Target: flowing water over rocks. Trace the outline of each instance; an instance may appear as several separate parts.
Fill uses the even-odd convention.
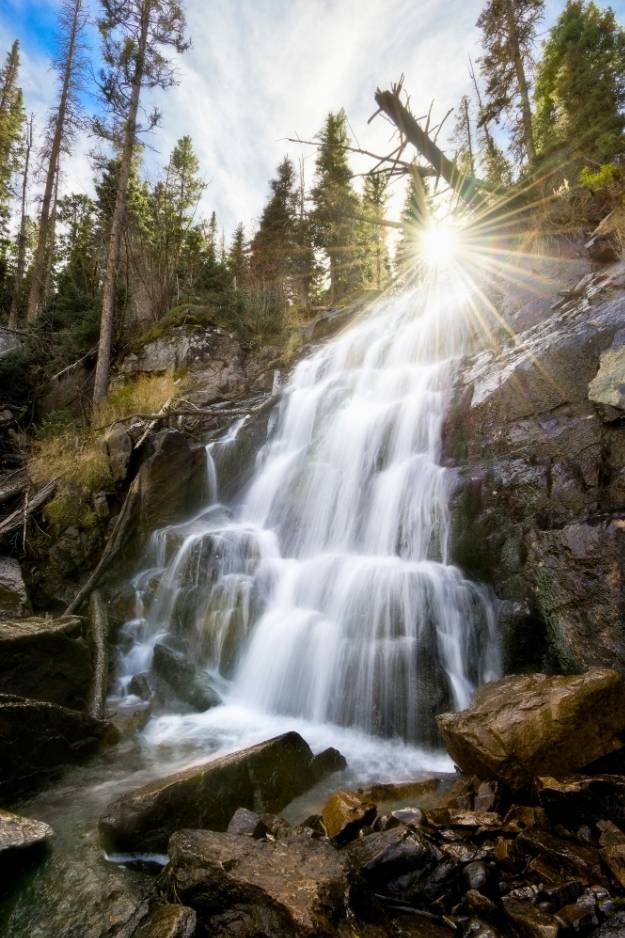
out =
[[[136,579],[137,615],[123,627],[127,650],[120,663],[117,694],[126,700],[133,676],[151,669],[155,644],[164,643],[202,668],[228,706],[345,727],[432,747],[437,741],[434,716],[442,710],[467,706],[474,686],[497,675],[499,666],[490,596],[451,564],[448,549],[449,474],[440,463],[442,425],[456,357],[462,352],[463,329],[462,302],[441,290],[414,292],[379,302],[362,320],[297,366],[283,394],[250,484],[229,506],[219,502],[219,470],[235,446],[240,424],[223,440],[207,447],[210,505],[190,522],[157,531],[152,540],[150,567]]]

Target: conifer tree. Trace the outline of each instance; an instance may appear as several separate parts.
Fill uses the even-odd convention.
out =
[[[121,251],[121,239],[126,208],[131,167],[137,146],[138,118],[141,96],[144,89],[167,88],[175,83],[174,71],[163,50],[169,48],[181,53],[189,46],[185,38],[185,19],[182,7],[178,0],[101,0],[103,14],[99,23],[103,44],[102,52],[105,64],[101,79],[102,92],[113,119],[113,128],[107,133],[119,146],[120,157],[119,172],[110,227],[102,299],[101,327],[94,387],[94,404],[100,403],[107,393],[114,322],[116,281]],[[147,125],[152,128],[158,121],[158,112],[153,112]]]
[[[251,244],[251,270],[256,287],[262,290],[264,300],[276,321],[281,321],[285,314],[292,294],[292,279],[295,250],[295,227],[297,196],[294,167],[290,159],[286,156],[278,167],[276,177],[270,183],[271,194],[262,214],[259,228]]]
[[[477,117],[478,138],[481,146],[481,159],[484,167],[486,180],[490,183],[497,186],[509,186],[512,181],[512,174],[510,165],[503,151],[497,144],[491,131],[489,118],[482,99],[480,88],[471,59],[469,59],[469,72],[473,83],[478,110]]]
[[[536,100],[536,132],[539,149],[544,152],[556,146],[563,146],[575,153],[578,165],[583,162],[607,163],[625,151],[625,31],[617,23],[612,8],[601,9],[593,2],[570,0],[550,31],[537,72],[535,96]]]
[[[486,102],[485,115],[488,120],[500,120],[505,114],[510,122],[516,150],[532,164],[536,154],[532,118],[529,75],[532,60],[531,55],[538,24],[544,13],[544,0],[489,0],[476,23],[482,32],[482,40],[485,51],[481,61],[481,70],[486,82]]]
[[[26,126],[23,143],[23,160],[21,194],[20,223],[17,239],[17,253],[13,288],[9,318],[9,327],[15,329],[18,322],[18,315],[22,292],[26,259],[27,237],[27,200],[31,157],[33,142],[34,114],[30,118]]]
[[[11,182],[13,176],[18,169],[18,153],[24,120],[25,120],[22,93],[17,84],[20,64],[19,43],[16,39],[7,55],[6,62],[0,73],[0,228],[5,229],[9,219],[9,204],[13,194]]]
[[[364,286],[380,291],[388,284],[390,273],[390,264],[386,232],[384,222],[387,199],[387,180],[382,174],[373,174],[365,177],[361,206],[362,214],[361,237],[361,261]]]
[[[47,145],[47,167],[39,221],[37,244],[32,266],[30,291],[28,300],[27,319],[31,323],[39,316],[44,299],[45,287],[49,268],[50,246],[54,239],[52,231],[53,203],[59,168],[61,153],[78,122],[78,110],[77,99],[85,63],[82,48],[82,37],[87,21],[84,0],[64,0],[59,17],[61,40],[59,54],[55,65],[60,81],[60,90],[58,103],[51,114],[49,139]]]
[[[464,95],[460,102],[457,119],[454,129],[454,141],[457,146],[456,164],[460,174],[475,176],[475,159],[471,108],[471,103],[468,95]]]
[[[227,254],[227,265],[232,281],[233,286],[236,291],[242,292],[247,285],[249,269],[249,253],[243,224],[241,223],[235,229],[230,247]]]
[[[358,198],[351,181],[352,176],[347,157],[348,136],[346,115],[343,110],[328,115],[323,129],[319,136],[320,145],[316,163],[316,182],[311,194],[314,207],[312,217],[316,246],[325,252],[329,261],[330,287],[330,302],[340,301],[359,284],[356,250],[357,238]]]
[[[417,265],[419,256],[421,235],[429,213],[427,202],[427,190],[424,182],[418,174],[418,168],[415,167],[409,178],[406,196],[400,219],[402,227],[396,248],[395,265],[398,274],[402,279],[411,274]]]

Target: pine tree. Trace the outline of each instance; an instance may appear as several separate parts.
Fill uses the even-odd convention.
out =
[[[531,55],[538,24],[544,13],[544,0],[489,0],[476,23],[482,31],[482,39],[485,51],[481,61],[481,70],[486,82],[486,102],[485,115],[488,120],[499,120],[505,115],[510,121],[515,148],[520,155],[524,155],[531,164],[536,157],[528,75],[532,61]]]
[[[103,57],[105,65],[101,78],[102,93],[114,119],[113,138],[120,148],[120,167],[110,228],[102,300],[101,327],[94,387],[94,404],[100,403],[107,393],[113,332],[116,282],[121,250],[121,239],[128,194],[128,185],[133,157],[137,147],[138,117],[141,94],[145,89],[166,88],[175,83],[174,70],[162,51],[168,47],[182,53],[188,46],[184,34],[186,24],[181,4],[175,0],[101,0],[103,12],[99,25],[103,41]],[[154,111],[149,121],[150,128],[156,125],[159,114]]]
[[[536,130],[538,146],[543,153],[559,145],[574,153],[577,166],[584,162],[607,163],[625,151],[625,31],[617,24],[614,13],[610,8],[601,10],[593,1],[569,0],[558,20],[550,31],[537,72],[536,89]]]
[[[464,95],[460,102],[457,119],[454,129],[454,141],[457,147],[456,162],[459,171],[462,176],[470,175],[475,177],[475,159],[472,122],[471,103],[468,95]]]
[[[251,248],[251,270],[256,292],[260,291],[275,328],[281,324],[293,295],[292,279],[295,248],[297,194],[295,180],[295,170],[290,159],[286,156],[278,167],[276,178],[270,181],[271,195],[262,213],[259,229],[252,241]]]
[[[47,150],[47,168],[39,222],[37,245],[32,267],[30,292],[28,300],[27,319],[32,323],[41,312],[49,266],[50,243],[54,240],[51,234],[51,219],[53,212],[53,201],[59,168],[61,153],[72,131],[76,128],[78,116],[77,105],[78,93],[81,87],[81,79],[85,64],[82,52],[82,37],[87,21],[84,0],[64,0],[59,18],[62,40],[56,67],[60,81],[60,91],[58,104],[52,112],[50,123],[50,134]]]
[[[243,292],[247,286],[249,270],[249,253],[243,224],[239,224],[235,229],[230,247],[227,254],[227,266],[235,291]]]
[[[359,285],[358,269],[356,253],[357,238],[358,198],[351,181],[352,176],[347,157],[348,136],[346,114],[341,112],[328,114],[324,128],[319,136],[320,144],[316,165],[316,182],[311,194],[314,207],[312,215],[315,244],[328,256],[330,279],[330,303],[338,302],[351,292]]]
[[[512,173],[510,165],[505,155],[494,139],[490,126],[490,121],[483,102],[479,85],[471,59],[469,59],[469,70],[474,88],[478,112],[477,117],[478,139],[481,146],[481,160],[484,167],[486,180],[496,186],[509,186],[512,182]]]
[[[13,195],[12,178],[19,168],[19,151],[25,117],[21,90],[17,84],[20,64],[19,43],[16,39],[8,53],[5,64],[0,73],[0,229],[5,230],[7,225],[10,211],[10,201]]]
[[[19,310],[22,294],[26,259],[27,237],[27,201],[31,155],[33,146],[34,115],[31,114],[30,119],[26,126],[23,143],[23,163],[21,193],[20,224],[17,239],[17,253],[13,288],[9,318],[9,327],[14,329],[17,327]]]
[[[380,291],[387,285],[390,277],[390,264],[386,233],[387,229],[384,225],[387,199],[387,180],[382,174],[373,174],[365,177],[361,208],[362,215],[361,234],[361,255],[362,275],[365,286]]]
[[[395,253],[395,266],[399,277],[403,279],[411,274],[417,266],[420,248],[420,242],[423,230],[429,215],[429,209],[427,203],[427,189],[419,174],[416,166],[409,179],[405,200],[401,215],[401,230]]]

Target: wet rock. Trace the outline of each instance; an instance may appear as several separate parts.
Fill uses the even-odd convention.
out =
[[[594,669],[580,676],[548,676],[539,674],[514,676],[484,686],[477,691],[470,708],[459,713],[443,714],[438,720],[448,752],[463,772],[487,779],[496,777],[514,789],[524,786],[533,776],[573,771],[622,746],[617,734],[625,729],[625,683],[617,672],[607,669]]]
[[[197,917],[194,910],[177,904],[168,904],[157,907],[139,927],[133,934],[132,938],[193,938],[196,932]]]
[[[171,893],[197,911],[200,933],[221,938],[252,938],[256,936],[279,936],[283,937],[335,935],[335,924],[345,917],[344,898],[347,887],[345,865],[340,853],[326,842],[305,838],[292,838],[286,843],[255,841],[229,834],[206,831],[183,830],[173,834],[169,844],[170,864],[166,871]]]
[[[162,527],[180,520],[204,503],[206,492],[206,459],[204,447],[193,448],[185,434],[175,430],[162,430],[151,439],[152,453],[141,466],[138,477],[139,499],[139,526],[144,535]]]
[[[243,808],[238,808],[235,812],[230,821],[227,828],[227,834],[246,835],[256,838],[264,836],[267,830],[259,815],[249,809]]]
[[[88,698],[92,676],[92,662],[90,650],[82,635],[82,620],[72,615],[58,618],[33,618],[0,622],[0,693],[34,698],[76,709],[83,708]]]
[[[358,793],[362,798],[377,802],[384,801],[399,801],[414,800],[416,804],[422,799],[434,793],[440,788],[442,780],[439,776],[404,782],[377,783],[363,788],[358,788]]]
[[[0,557],[0,620],[12,617],[20,617],[26,615],[30,609],[30,605],[19,562],[12,557]]]
[[[601,263],[614,263],[620,259],[622,251],[622,241],[618,230],[614,228],[602,229],[600,226],[586,243],[585,247],[592,260]]]
[[[576,933],[583,932],[599,924],[597,912],[597,902],[595,896],[589,891],[583,895],[574,903],[562,907],[555,916],[558,921],[569,933]]]
[[[625,938],[625,911],[620,911],[609,917],[603,925],[591,933],[592,938]]]
[[[7,798],[42,783],[54,768],[79,761],[96,751],[102,746],[117,741],[118,733],[110,723],[93,719],[79,712],[50,703],[9,695],[0,695],[0,796]]]
[[[541,911],[529,903],[505,897],[503,901],[504,909],[512,930],[512,934],[521,938],[557,938],[560,932],[560,924],[553,916]]]
[[[201,712],[213,707],[218,706],[222,703],[221,697],[211,685],[207,676],[198,672],[185,653],[162,643],[157,643],[154,648],[153,669],[158,676],[162,678],[180,699],[187,703],[194,709]]]
[[[314,757],[311,766],[311,771],[315,777],[321,779],[326,777],[331,774],[347,769],[347,762],[344,756],[335,748],[329,747]]]
[[[601,849],[601,859],[609,871],[612,877],[621,887],[625,889],[625,845],[621,843],[608,846]]]
[[[542,777],[536,778],[535,785],[538,798],[552,821],[566,826],[574,819],[577,825],[599,822],[603,819],[619,822],[625,822],[625,777],[618,775],[577,775],[563,778]]]
[[[536,875],[541,882],[558,883],[574,878],[590,884],[601,884],[606,880],[602,872],[599,853],[594,847],[545,831],[530,831],[518,836],[516,843],[519,853],[529,860],[527,870]]]
[[[148,672],[142,672],[133,676],[128,686],[128,693],[136,696],[143,700],[149,700],[152,695],[152,689],[150,683]]]
[[[310,766],[313,756],[308,746],[299,734],[291,732],[248,748],[158,780],[122,796],[111,804],[100,822],[101,837],[105,845],[120,850],[165,851],[169,837],[174,831],[187,827],[200,827],[212,830],[225,830],[234,812],[240,807],[258,810],[278,811],[311,786]]]
[[[127,477],[133,450],[133,440],[123,424],[117,423],[109,430],[104,439],[104,444],[111,476],[114,483],[122,483]]]
[[[0,872],[5,884],[25,867],[43,858],[45,850],[54,836],[54,832],[50,826],[44,822],[25,817],[0,810]]]
[[[377,808],[374,803],[363,799],[356,793],[349,791],[339,791],[330,796],[324,805],[322,813],[323,823],[328,836],[340,843],[345,843],[357,836],[359,830],[372,823],[376,816]]]
[[[391,813],[390,817],[400,823],[409,826],[418,827],[424,822],[424,812],[418,808],[407,807],[397,809]]]

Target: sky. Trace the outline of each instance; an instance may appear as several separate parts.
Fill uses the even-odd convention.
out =
[[[286,152],[297,160],[302,153],[309,185],[314,174],[314,149],[289,143],[287,137],[313,140],[329,110],[346,109],[354,141],[362,148],[382,153],[392,150],[390,125],[379,117],[367,124],[375,109],[373,94],[377,86],[385,88],[404,74],[414,113],[424,114],[434,99],[434,114],[441,118],[469,89],[468,56],[479,57],[477,19],[484,0],[184,0],[192,48],[177,60],[178,86],[155,93],[147,104],[157,103],[163,117],[161,126],[151,135],[144,159],[147,178],[154,179],[179,137],[191,134],[207,186],[201,211],[215,211],[228,237],[239,220],[252,232],[268,193],[268,182]],[[59,0],[0,0],[0,54],[18,37],[22,47],[22,82],[28,111],[34,111],[39,128],[57,91],[49,60],[54,48]],[[83,138],[62,166],[64,191],[92,188],[89,154],[97,142]],[[544,32],[565,4],[564,0],[547,0]],[[94,27],[89,36],[94,71],[98,68],[97,34]],[[611,3],[620,21],[625,24],[625,0]],[[403,195],[398,187],[389,214],[396,213]],[[88,112],[99,108],[96,98],[87,96],[84,103]],[[371,162],[359,157],[353,166],[362,173]],[[88,0],[94,19],[98,12],[98,0]]]

